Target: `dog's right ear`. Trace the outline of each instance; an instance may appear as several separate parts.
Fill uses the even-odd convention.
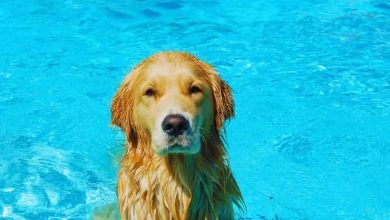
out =
[[[131,116],[132,118],[133,100],[134,100],[133,95],[133,89],[135,81],[136,73],[136,69],[127,76],[119,88],[117,92],[113,98],[111,105],[111,124],[115,125],[121,128],[124,133],[125,133],[127,137],[129,142],[134,140],[131,138],[135,136],[134,130],[132,125],[132,121]]]

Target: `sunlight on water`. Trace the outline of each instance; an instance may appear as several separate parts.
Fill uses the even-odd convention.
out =
[[[349,0],[331,1],[248,1],[126,1],[78,0],[56,1],[6,1],[0,1],[0,177],[0,218],[12,219],[87,218],[93,207],[115,201],[116,171],[124,138],[120,131],[109,126],[110,115],[109,111],[110,101],[124,75],[139,61],[152,53],[162,50],[183,50],[188,51],[213,64],[234,90],[236,105],[236,118],[227,125],[228,148],[233,170],[243,193],[247,206],[247,213],[236,216],[251,219],[390,219],[390,3],[386,1]]]

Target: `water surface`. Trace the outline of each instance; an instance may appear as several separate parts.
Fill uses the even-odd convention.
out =
[[[236,103],[236,118],[227,125],[227,139],[232,168],[242,190],[247,206],[247,212],[236,216],[251,219],[390,219],[390,3],[386,1],[350,0],[308,1],[164,1],[44,0],[20,1],[2,0],[0,6],[0,219],[36,219],[87,218],[93,207],[115,201],[115,188],[118,157],[124,138],[120,131],[109,126],[110,114],[109,109],[110,101],[123,77],[138,61],[160,50],[182,50],[190,52],[214,65],[233,89]]]

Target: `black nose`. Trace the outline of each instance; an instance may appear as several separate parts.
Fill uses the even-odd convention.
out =
[[[173,114],[166,116],[162,123],[162,127],[163,131],[169,135],[176,136],[183,134],[189,127],[189,121],[181,115],[177,114]]]

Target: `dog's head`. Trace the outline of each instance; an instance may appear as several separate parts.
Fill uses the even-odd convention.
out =
[[[145,141],[152,146],[153,151],[160,155],[166,155],[172,153],[195,154],[200,152],[202,141],[209,139],[214,134],[219,135],[224,121],[234,115],[233,101],[229,87],[218,75],[210,65],[201,61],[189,54],[181,52],[162,52],[150,57],[135,67],[131,73],[127,76],[114,97],[111,106],[112,124],[119,126],[126,134],[128,141],[135,147]]]

